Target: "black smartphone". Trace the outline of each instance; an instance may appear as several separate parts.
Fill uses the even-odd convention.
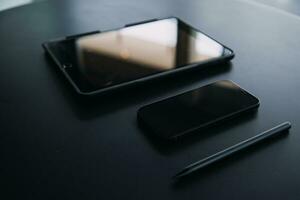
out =
[[[176,96],[169,98],[144,106],[138,110],[138,121],[140,125],[160,137],[167,139],[173,139],[178,137],[221,121],[258,107],[259,105],[259,100],[254,96],[231,81],[226,80],[222,80]]]
[[[67,79],[78,93],[84,95],[94,95],[127,87],[156,78],[197,67],[202,67],[219,62],[228,61],[234,57],[233,51],[227,47],[177,18],[172,17],[158,20],[158,19],[127,25],[124,27],[103,32],[99,31],[62,38],[43,43],[43,46],[46,51],[56,63]]]

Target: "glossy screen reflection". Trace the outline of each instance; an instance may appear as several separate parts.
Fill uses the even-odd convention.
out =
[[[175,18],[171,18],[129,27],[121,29],[92,35],[79,38],[75,44],[78,65],[80,70],[90,83],[98,87],[102,88],[141,78],[147,76],[157,73],[170,70],[181,67],[188,64],[196,63],[219,57],[224,54],[224,47],[212,39],[181,22]]]

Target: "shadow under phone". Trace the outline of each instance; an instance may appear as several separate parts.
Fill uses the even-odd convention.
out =
[[[138,126],[142,133],[153,148],[160,153],[165,155],[174,154],[187,148],[200,143],[205,140],[209,140],[210,137],[214,137],[222,133],[227,130],[232,129],[237,126],[241,126],[245,123],[251,120],[255,120],[257,116],[258,111],[257,109],[253,109],[227,119],[221,122],[217,123],[212,126],[208,126],[194,131],[190,133],[187,137],[182,137],[177,140],[165,140],[152,133],[151,130],[147,129],[139,123],[138,122]]]

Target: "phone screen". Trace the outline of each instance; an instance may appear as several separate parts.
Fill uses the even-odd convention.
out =
[[[223,80],[225,81],[219,81],[185,93],[142,107],[138,112],[138,118],[142,125],[148,128],[163,138],[174,138],[197,129],[208,125],[234,115],[258,106],[260,101],[255,97],[247,92],[231,81]]]
[[[163,72],[181,68],[189,64],[205,62],[214,59],[227,55],[229,50],[219,43],[176,18],[169,18],[131,26],[115,30],[83,36],[70,40],[65,41],[51,46],[53,53],[62,65],[66,66],[65,69],[71,78],[82,88],[86,88],[101,89],[132,81]]]

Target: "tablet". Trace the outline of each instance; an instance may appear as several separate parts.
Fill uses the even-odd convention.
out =
[[[234,57],[233,51],[210,37],[182,21],[177,18],[172,17],[158,20],[153,20],[130,25],[120,28],[103,32],[98,31],[79,35],[65,37],[44,43],[43,46],[46,51],[51,57],[64,75],[78,93],[84,95],[89,95],[102,94],[106,92],[131,86],[153,79],[177,73],[184,70],[202,67],[219,62],[228,61]]]

